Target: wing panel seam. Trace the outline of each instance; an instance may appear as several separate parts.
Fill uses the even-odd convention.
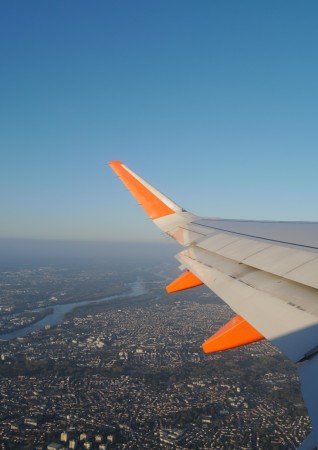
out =
[[[225,232],[233,234],[252,238],[257,239],[283,244],[300,247],[303,248],[307,248],[311,249],[318,250],[318,247],[311,246],[303,244],[299,244],[286,241],[272,239],[259,236],[253,235],[248,234],[234,231],[225,229],[197,223],[196,222],[192,222],[193,224],[202,226],[207,228]]]

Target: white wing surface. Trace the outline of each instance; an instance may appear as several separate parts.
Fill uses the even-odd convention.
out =
[[[181,276],[167,287],[168,293],[189,288],[204,283],[230,306],[238,315],[202,345],[205,352],[213,352],[231,348],[265,338],[269,340],[298,366],[303,396],[311,418],[313,431],[300,448],[309,450],[318,446],[318,390],[317,386],[318,374],[318,223],[308,222],[282,222],[230,220],[201,218],[189,213],[162,194],[120,162],[114,161],[109,164],[159,228],[186,248],[175,257],[186,270]]]

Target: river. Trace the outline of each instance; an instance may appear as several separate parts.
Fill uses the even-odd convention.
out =
[[[40,329],[48,325],[56,325],[63,322],[65,315],[73,310],[79,306],[84,306],[90,304],[96,304],[106,302],[120,298],[122,299],[126,298],[130,298],[137,297],[146,293],[142,280],[138,280],[134,282],[127,285],[131,288],[126,292],[119,294],[113,295],[102,298],[98,300],[87,300],[78,302],[59,305],[53,306],[53,312],[42,319],[34,323],[23,328],[18,329],[9,333],[0,335],[0,340],[8,341],[17,337],[22,337],[32,332]]]

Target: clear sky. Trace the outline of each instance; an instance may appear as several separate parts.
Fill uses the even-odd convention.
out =
[[[317,200],[318,134],[318,1],[270,0],[263,1],[195,0],[53,0],[12,0],[0,2],[0,122],[1,126],[0,141],[1,160],[0,173],[0,238],[32,238],[119,241],[165,241],[106,165],[112,159],[121,160],[178,203],[197,214],[232,218],[318,220]]]

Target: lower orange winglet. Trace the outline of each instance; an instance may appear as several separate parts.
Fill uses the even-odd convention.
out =
[[[195,287],[203,284],[203,282],[191,272],[187,270],[187,271],[183,272],[176,280],[171,283],[166,287],[166,291],[169,293],[180,291]]]
[[[147,213],[152,220],[174,213],[174,211],[157,196],[144,184],[142,182],[140,178],[135,176],[124,166],[122,162],[118,161],[112,161],[108,164],[114,171],[118,176],[131,193],[137,200]]]
[[[216,352],[233,348],[237,347],[258,341],[264,339],[264,336],[262,335],[244,319],[241,316],[237,315],[211,337],[202,344],[202,347],[205,353],[209,353]]]

